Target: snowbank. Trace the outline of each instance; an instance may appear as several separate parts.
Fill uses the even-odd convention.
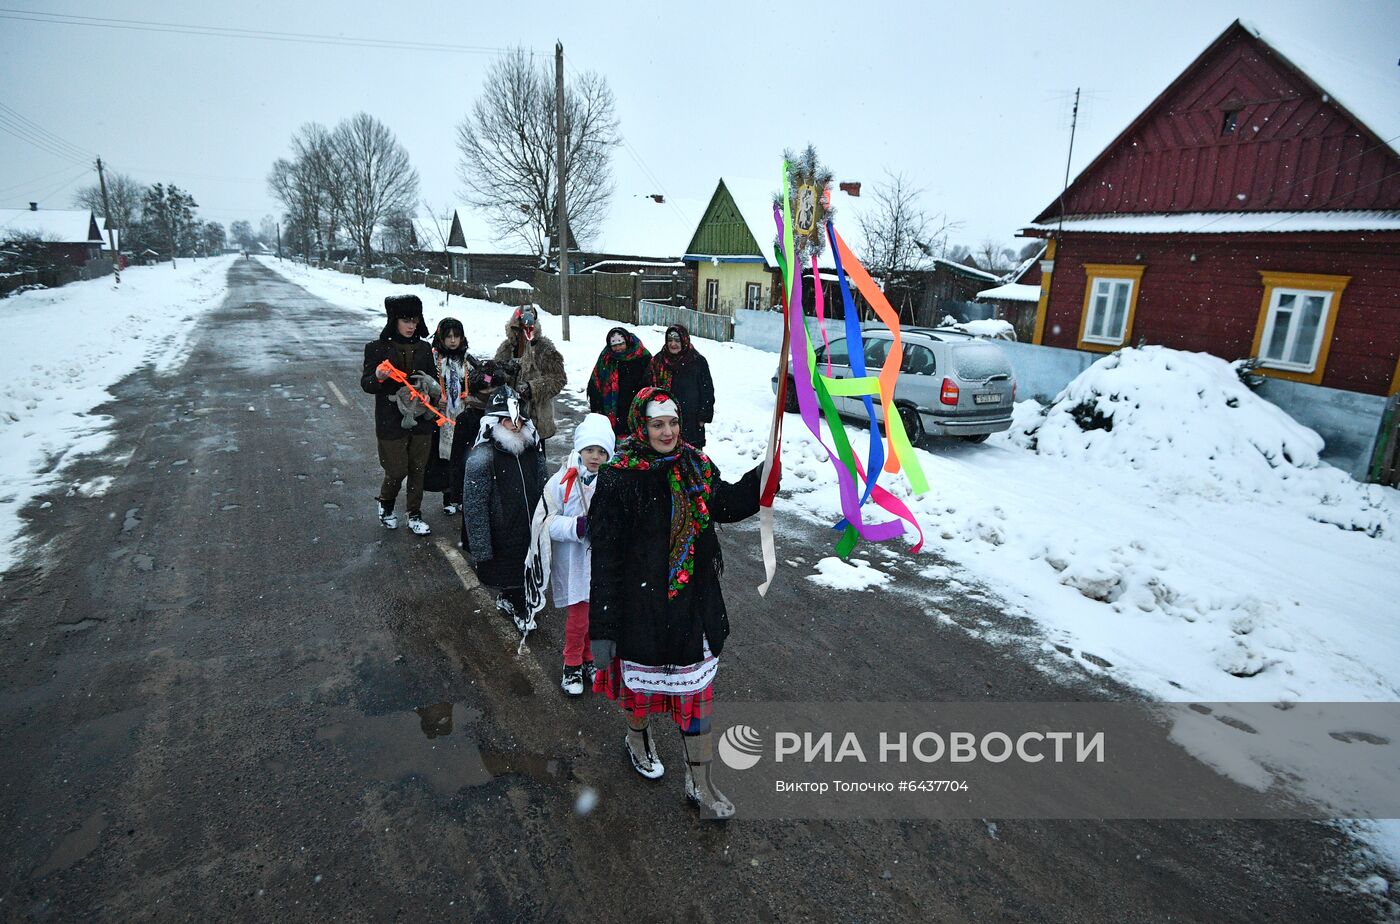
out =
[[[0,398],[0,506],[0,573],[12,566],[18,557],[16,538],[22,527],[18,513],[32,498],[62,483],[64,464],[79,456],[101,451],[109,443],[108,418],[90,415],[91,410],[112,398],[107,389],[144,364],[152,363],[163,372],[180,360],[197,315],[218,304],[225,292],[225,275],[234,256],[195,261],[183,259],[178,266],[133,267],[123,271],[121,285],[114,290],[112,277],[73,283],[60,288],[25,292],[2,302],[10,331],[30,331],[32,336],[12,336],[0,341],[0,363],[7,372]],[[111,478],[72,488],[75,493],[101,494],[111,482]]]

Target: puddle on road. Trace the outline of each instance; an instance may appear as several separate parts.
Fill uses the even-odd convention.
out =
[[[320,728],[317,739],[335,744],[365,776],[376,781],[391,782],[415,778],[423,780],[441,795],[450,796],[465,787],[484,785],[501,776],[519,774],[546,784],[566,784],[570,777],[569,764],[564,760],[534,753],[481,750],[470,728],[482,719],[481,711],[458,703],[444,702],[378,716],[360,716]]]

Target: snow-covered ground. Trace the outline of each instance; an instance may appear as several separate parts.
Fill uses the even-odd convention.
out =
[[[979,446],[948,440],[918,452],[931,489],[916,499],[900,475],[880,482],[911,505],[935,550],[1001,595],[1011,612],[1040,624],[1045,665],[1103,676],[1138,688],[1151,699],[1204,702],[1388,702],[1400,699],[1400,491],[1360,484],[1316,459],[1321,439],[1245,388],[1229,365],[1212,357],[1149,347],[1091,367],[1045,415],[1033,401],[1018,404],[1014,429]],[[699,340],[715,378],[718,405],[707,448],[725,473],[742,472],[759,459],[767,440],[776,356],[743,346]],[[383,296],[411,290],[423,297],[430,328],[445,312],[463,321],[473,352],[493,353],[512,308],[455,296],[444,310],[442,292],[281,264],[277,269],[328,301],[365,308],[367,332],[383,325]],[[836,520],[839,507],[832,467],[798,417],[790,414],[785,424],[783,490],[777,506],[822,523]],[[939,619],[937,601],[888,579],[870,545],[862,544],[848,565],[828,556],[802,577],[839,592],[867,590],[907,595],[912,605]],[[558,319],[544,314],[543,327],[565,356],[571,390],[580,398],[611,321],[587,316],[571,319],[572,343],[561,342]],[[1247,767],[1220,765],[1247,785],[1268,785],[1271,759],[1264,744]],[[1360,825],[1394,862],[1400,859],[1400,825]],[[955,595],[966,588],[951,569],[930,561],[921,571]],[[1091,407],[1116,421],[1113,430],[1081,430],[1074,417],[1092,418]],[[1185,729],[1180,741],[1210,761],[1213,740]],[[635,329],[653,351],[662,345],[661,327]],[[858,452],[866,445],[865,431],[847,427]]]
[[[219,303],[226,291],[225,276],[233,256],[181,261],[175,270],[167,265],[129,268],[122,273],[120,287],[114,289],[112,277],[73,283],[57,289],[29,291],[0,302],[10,336],[0,341],[0,364],[6,380],[0,391],[0,551],[0,573],[12,566],[19,555],[15,540],[22,527],[18,512],[33,498],[62,484],[64,466],[75,458],[104,450],[108,443],[110,419],[90,412],[111,398],[108,388],[147,362],[163,371],[179,360],[199,314]],[[103,493],[111,483],[110,475],[85,484],[69,486],[69,491],[90,496]]]

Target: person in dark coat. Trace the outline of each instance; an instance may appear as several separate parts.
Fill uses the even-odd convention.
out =
[[[703,449],[706,439],[704,425],[713,421],[715,399],[713,382],[707,361],[693,346],[686,327],[677,323],[667,328],[663,349],[654,356],[648,371],[647,385],[667,390],[674,398],[681,412],[683,440],[698,449]]]
[[[513,618],[521,632],[534,628],[524,597],[524,566],[530,544],[533,515],[547,480],[544,455],[534,423],[524,415],[519,395],[507,385],[495,390],[481,422],[479,436],[468,457],[464,477],[463,514],[463,545],[482,584],[498,589],[497,608]]]
[[[599,354],[587,387],[587,395],[591,412],[607,416],[616,436],[626,436],[629,431],[627,418],[633,398],[644,385],[652,358],[651,353],[634,334],[620,326],[608,331],[605,349]]]
[[[436,425],[433,415],[425,412],[412,419],[405,412],[406,403],[399,400],[400,384],[378,367],[386,360],[409,377],[421,393],[429,394],[435,382],[436,372],[420,301],[416,295],[398,295],[385,298],[387,321],[378,338],[365,345],[361,381],[362,390],[375,396],[375,425],[379,459],[384,475],[377,501],[379,520],[386,529],[397,529],[397,518],[394,512],[397,497],[405,478],[408,484],[407,507],[409,528],[417,535],[428,535],[431,529],[421,515],[425,471]]]
[[[557,427],[554,417],[554,400],[568,382],[562,355],[549,338],[541,332],[538,311],[532,304],[515,309],[505,328],[505,337],[494,355],[494,361],[501,365],[513,362],[514,370],[511,386],[525,402],[526,414],[535,424],[541,444],[556,433]]]
[[[707,819],[727,819],[735,809],[712,782],[713,739],[711,732],[712,682],[730,627],[719,579],[723,557],[713,524],[741,521],[759,511],[761,463],[734,484],[723,482],[711,459],[681,438],[685,421],[671,392],[647,387],[636,395],[629,416],[632,431],[600,474],[588,524],[593,551],[590,610],[591,651],[596,666],[595,689],[620,703],[629,724],[624,744],[635,770],[652,780],[664,774],[648,724],[650,713],[669,713],[681,729],[686,761],[685,793]]]
[[[468,380],[472,365],[467,353],[468,345],[462,323],[454,317],[445,317],[439,321],[431,341],[437,381],[441,392],[437,410],[452,422],[435,428],[425,478],[426,490],[442,491],[444,514],[455,516],[460,513],[462,478],[466,456],[479,425],[479,417],[462,419],[470,398]],[[471,439],[459,441],[454,438],[458,421],[473,426]]]

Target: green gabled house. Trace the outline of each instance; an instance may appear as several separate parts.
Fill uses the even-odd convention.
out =
[[[773,250],[776,231],[772,218],[773,192],[757,181],[721,177],[681,259],[695,267],[691,304],[699,310],[733,317],[738,308],[765,310],[779,303],[781,287]]]

